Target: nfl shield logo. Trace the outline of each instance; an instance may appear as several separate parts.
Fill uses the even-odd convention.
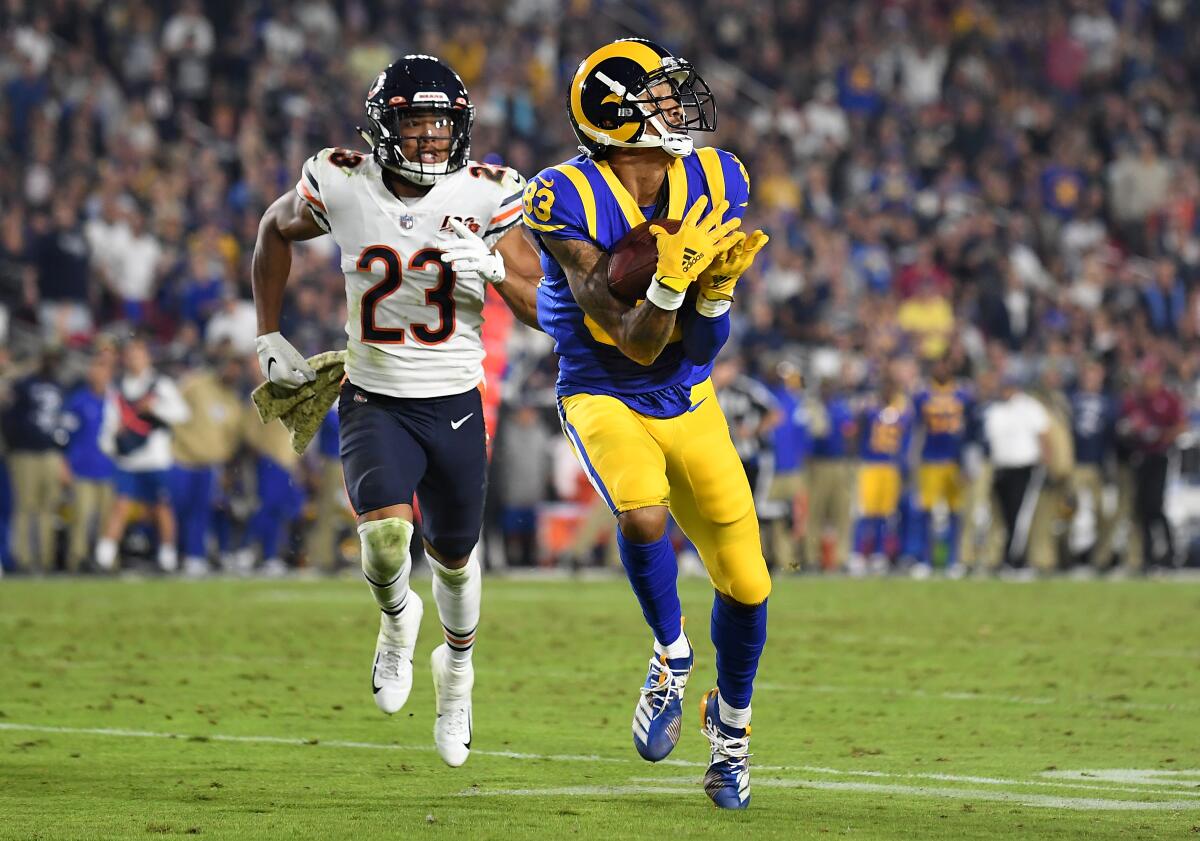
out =
[[[399,217],[398,222],[402,229],[407,230],[411,230],[414,226],[415,222],[414,217],[410,214],[406,214]]]

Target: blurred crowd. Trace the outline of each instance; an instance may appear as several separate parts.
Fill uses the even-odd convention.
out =
[[[242,3],[7,0],[0,8],[0,364],[8,422],[0,507],[47,519],[18,528],[18,548],[54,541],[59,564],[107,556],[109,544],[178,567],[162,544],[235,566],[329,565],[346,512],[324,451],[290,458],[245,416],[255,328],[248,264],[261,211],[296,182],[303,159],[324,146],[357,147],[364,92],[382,67],[405,52],[432,52],[461,72],[478,110],[472,154],[531,173],[574,153],[565,110],[566,82],[580,59],[608,38],[649,35],[696,64],[718,97],[718,132],[708,140],[740,155],[753,181],[748,223],[767,229],[772,243],[739,287],[728,359],[736,370],[730,407],[757,406],[741,436],[767,513],[774,562],[841,567],[883,553],[894,563],[909,554],[901,513],[858,530],[854,472],[821,494],[823,446],[772,427],[796,400],[827,420],[829,401],[845,398],[856,434],[890,388],[913,403],[941,365],[980,411],[1016,388],[1048,408],[1048,427],[1064,442],[1080,420],[1074,396],[1095,391],[1113,408],[1113,432],[1089,490],[1073,478],[1083,459],[1063,446],[1042,453],[1043,488],[1059,494],[1047,533],[1102,532],[1117,511],[1137,512],[1133,410],[1148,371],[1191,419],[1164,448],[1165,507],[1181,525],[1200,512],[1190,502],[1186,451],[1200,408],[1200,106],[1200,7],[1180,0],[886,0],[819,3],[814,0],[578,0]],[[555,361],[543,337],[516,325],[491,344],[502,401],[495,433],[488,554],[516,563],[596,561],[610,524],[557,442],[552,410]],[[177,388],[174,443],[157,445],[155,485],[90,474],[70,459],[84,426],[74,398],[120,390],[136,418],[145,387]],[[296,249],[282,330],[306,354],[341,346],[346,301],[335,246],[324,237]],[[964,536],[974,520],[1006,521],[991,491],[968,492],[994,458],[982,431],[961,456]],[[49,385],[62,397],[42,443],[63,467],[32,466],[16,408]],[[187,388],[205,377],[223,390],[241,427],[187,452],[188,429],[213,402]],[[918,441],[905,451],[898,506],[917,496]],[[1032,514],[1029,551],[1040,557],[1046,517]],[[112,537],[110,491],[133,526]],[[182,517],[192,507],[206,510],[200,545]],[[857,472],[861,441],[850,433],[845,469]],[[1115,551],[1130,554],[1132,527],[1115,529]],[[947,505],[939,501],[930,532],[945,526]],[[830,533],[812,545],[814,512]],[[139,372],[139,346],[156,374]]]

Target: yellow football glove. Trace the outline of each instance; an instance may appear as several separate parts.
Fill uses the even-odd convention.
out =
[[[651,226],[650,231],[655,237],[658,251],[657,269],[654,278],[660,285],[676,293],[683,293],[693,283],[716,256],[729,248],[732,243],[733,232],[740,226],[741,220],[736,218],[722,224],[722,219],[728,208],[728,201],[723,201],[701,220],[701,216],[708,204],[707,197],[701,196],[684,217],[676,233],[669,233],[659,225]]]
[[[717,256],[699,278],[701,295],[711,300],[732,300],[734,288],[738,280],[751,266],[757,254],[769,242],[769,238],[762,230],[756,230],[748,236],[741,232],[733,235],[734,241],[728,249]]]

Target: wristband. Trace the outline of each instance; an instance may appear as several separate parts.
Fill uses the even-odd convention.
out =
[[[661,284],[656,278],[651,283],[646,293],[646,300],[663,310],[671,311],[678,310],[682,304],[685,296],[685,292],[673,290]]]
[[[728,312],[733,301],[726,299],[710,299],[702,294],[697,297],[696,304],[696,309],[699,314],[704,317],[713,318],[721,316]]]

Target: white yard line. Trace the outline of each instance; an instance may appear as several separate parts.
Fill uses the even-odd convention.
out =
[[[1008,802],[1028,806],[1085,811],[1179,811],[1200,809],[1200,801],[1142,801],[1095,798],[1067,797],[1006,791],[859,782],[848,782],[813,780],[794,780],[752,779],[752,786],[776,788],[801,789],[809,788],[821,790],[915,796],[991,802]]]
[[[887,779],[922,780],[1003,787],[1044,787],[1140,794],[1166,794],[1191,798],[1200,798],[1190,771],[1181,771],[1178,779],[1162,779],[1172,772],[1142,771],[1127,769],[1047,773],[1042,776],[1065,777],[1060,780],[1023,780],[981,776],[910,772],[891,772],[863,769],[842,769],[819,766],[784,766],[754,765],[757,774],[780,772]],[[432,745],[407,745],[332,739],[318,739],[220,734],[186,734],[118,728],[89,728],[0,722],[0,731],[176,740],[187,742],[215,742],[418,752],[428,752],[434,749]],[[543,754],[475,749],[476,755],[523,761],[635,765],[643,768],[645,763],[629,758],[581,754]],[[755,783],[765,786],[835,788],[859,786],[874,785],[869,783],[839,783],[808,780],[798,781],[757,777]],[[610,787],[593,787],[597,793],[633,793],[650,791],[645,787],[614,786]],[[942,791],[984,791],[980,790],[933,788],[879,784],[898,793],[906,793],[905,789],[920,789],[934,793]],[[706,763],[668,759],[657,764],[673,767],[703,769]],[[1106,780],[1118,783],[1139,783],[1144,787],[1103,785]],[[1200,808],[1200,799],[1185,804],[1186,808]],[[1067,801],[1087,802],[1088,798],[1058,798]],[[555,790],[528,789],[529,793],[542,793]],[[570,791],[580,792],[590,787],[569,787]],[[497,795],[498,791],[478,791],[484,795]],[[1026,798],[1034,800],[1043,796],[1030,794]],[[1067,775],[1079,775],[1076,783]],[[646,781],[661,786],[662,780]],[[1006,799],[1023,797],[1013,794]],[[1131,801],[1099,801],[1117,803]]]

